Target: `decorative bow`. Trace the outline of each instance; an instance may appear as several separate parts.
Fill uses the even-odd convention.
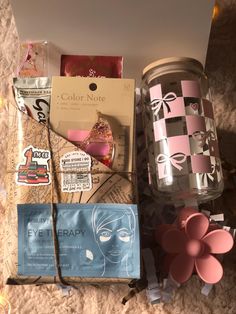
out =
[[[171,111],[169,104],[169,102],[174,101],[177,97],[175,93],[171,92],[169,92],[162,98],[156,98],[151,101],[150,105],[153,106],[150,108],[154,111],[154,115],[157,115],[162,107],[165,106],[166,106],[168,113]]]
[[[210,173],[202,173],[202,179],[201,177],[202,184],[204,187],[208,185],[208,177],[213,183],[214,179],[214,178],[212,174]]]
[[[163,154],[159,154],[156,159],[156,162],[159,164],[165,164],[169,161],[172,165],[174,167],[179,170],[179,171],[183,169],[183,168],[180,164],[184,162],[186,160],[187,156],[183,153],[179,152],[180,153],[176,153],[170,156]],[[159,178],[161,178],[165,177],[164,168],[163,169],[159,167],[158,166],[159,174]]]
[[[214,181],[214,177],[213,175],[219,171],[220,171],[220,166],[217,164],[212,164],[211,166],[212,172],[210,173],[202,173],[202,177],[201,179],[203,186],[207,186],[208,184],[208,177],[212,182]]]
[[[193,139],[199,142],[199,146],[202,147],[206,144],[206,140],[208,139],[214,141],[216,140],[215,133],[211,130],[209,130],[205,132],[203,131],[197,131],[192,134]]]

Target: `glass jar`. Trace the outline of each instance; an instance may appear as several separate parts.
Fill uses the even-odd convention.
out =
[[[144,126],[148,159],[149,182],[152,188],[155,193],[161,193],[173,201],[194,199],[199,202],[208,201],[217,197],[223,192],[223,180],[218,145],[217,137],[210,94],[206,75],[204,73],[202,64],[195,59],[178,57],[162,59],[147,66],[143,71],[142,96]]]

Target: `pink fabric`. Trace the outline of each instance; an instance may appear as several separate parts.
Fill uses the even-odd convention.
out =
[[[182,91],[182,96],[185,97],[201,98],[201,93],[199,83],[196,81],[189,81],[185,80],[187,81],[181,81]]]
[[[210,156],[202,155],[191,155],[191,159],[192,171],[194,173],[211,173],[212,171],[211,165]]]
[[[168,144],[169,148],[169,154],[172,155],[176,153],[180,153],[180,152],[188,156],[190,155],[190,148],[189,137],[186,135],[182,135],[180,136],[176,136],[168,138],[167,139]]]

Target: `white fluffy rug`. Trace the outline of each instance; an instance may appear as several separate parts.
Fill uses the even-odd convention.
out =
[[[7,298],[11,305],[11,313],[24,314],[41,314],[54,313],[58,314],[75,313],[101,314],[128,313],[180,313],[184,314],[195,313],[217,313],[236,314],[236,257],[235,249],[224,260],[225,274],[223,280],[216,285],[208,297],[201,295],[200,290],[200,283],[197,278],[193,278],[179,289],[175,294],[171,303],[167,304],[152,305],[148,304],[144,291],[132,299],[124,306],[119,302],[128,291],[126,286],[105,286],[98,288],[91,286],[83,286],[77,291],[72,289],[66,297],[56,286],[48,285],[38,287],[30,286],[4,286],[1,274],[0,275],[1,294]],[[221,155],[229,162],[236,165],[236,45],[236,1],[229,0],[219,1],[220,14],[213,24],[210,40],[207,61],[207,70],[212,88],[215,113],[220,141]],[[8,98],[11,79],[17,58],[18,39],[12,14],[9,4],[9,0],[0,0],[0,95]],[[0,103],[0,199],[1,203],[0,210],[0,221],[3,225],[5,196],[3,187],[4,167],[6,156],[6,138],[7,126],[6,119],[7,113]],[[230,190],[225,192],[220,204],[220,209],[226,212],[232,221],[236,222],[236,195],[235,191]],[[0,228],[0,248],[3,240],[3,228]],[[0,254],[0,271],[2,262],[2,254]]]

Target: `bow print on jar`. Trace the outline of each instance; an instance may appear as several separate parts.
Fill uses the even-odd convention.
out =
[[[163,248],[168,254],[172,254],[173,259],[170,263],[169,272],[172,278],[179,283],[184,283],[189,279],[194,271],[195,271],[203,281],[209,284],[217,283],[223,277],[223,269],[218,259],[213,254],[222,254],[231,250],[234,242],[233,238],[229,232],[222,229],[213,229],[209,222],[208,218],[203,214],[198,212],[190,215],[186,220],[183,228],[181,230],[175,225],[164,233],[161,238],[161,244]]]
[[[169,114],[170,111],[171,113],[170,105],[169,107],[169,102],[170,102],[174,101],[177,97],[175,93],[171,92],[169,92],[162,98],[156,98],[152,100],[150,104],[151,106],[151,108],[154,113],[154,115],[157,115],[162,107],[163,109],[164,107],[165,106]]]
[[[197,131],[192,134],[193,139],[199,143],[199,147],[204,147],[205,143],[206,145],[206,140],[215,141],[216,139],[214,132],[211,130],[209,130],[205,132],[203,131]]]
[[[216,166],[215,164],[211,164],[211,166],[212,172],[210,173],[202,173],[201,176],[201,180],[202,184],[204,187],[208,186],[208,178],[212,183],[214,180],[215,175],[214,177],[214,175],[216,171]]]
[[[171,174],[170,171],[170,164],[174,167],[180,171],[184,168],[179,164],[181,164],[185,162],[187,157],[184,153],[179,152],[169,156],[165,154],[159,154],[156,159],[156,161],[158,168],[158,175],[160,179],[164,178]]]

